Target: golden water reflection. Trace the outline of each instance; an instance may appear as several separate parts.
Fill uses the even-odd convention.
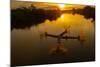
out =
[[[75,15],[69,14],[62,14],[58,19],[51,21],[47,20],[46,19],[44,23],[38,25],[38,29],[43,31],[47,30],[46,31],[53,33],[54,32],[60,32],[64,30],[64,28],[70,26],[70,33],[72,30],[72,33],[77,33],[81,30],[83,30],[85,32],[89,33],[94,32],[94,22],[91,21],[91,19],[85,19],[84,16],[76,14]]]

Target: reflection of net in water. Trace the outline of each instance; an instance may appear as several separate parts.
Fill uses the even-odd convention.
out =
[[[85,40],[85,36],[83,31],[81,29],[80,34],[80,40],[83,41]]]

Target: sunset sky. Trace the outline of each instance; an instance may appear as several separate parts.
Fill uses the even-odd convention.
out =
[[[61,4],[47,3],[35,2],[36,3],[32,2],[28,2],[20,1],[11,0],[11,7],[12,9],[20,7],[27,7],[31,5],[32,4],[37,7],[40,8],[47,8],[45,7],[50,8],[57,7],[61,9],[68,8],[66,9],[77,8],[83,8],[85,6],[81,5],[75,5],[65,4]]]

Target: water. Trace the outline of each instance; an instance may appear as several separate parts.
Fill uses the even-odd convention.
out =
[[[11,32],[11,57],[12,65],[30,65],[38,64],[55,63],[69,62],[84,61],[93,61],[94,59],[94,53],[95,48],[94,43],[95,43],[94,36],[94,21],[93,23],[91,19],[85,19],[84,16],[77,14],[74,15],[70,14],[63,14],[57,19],[52,21],[46,20],[45,21],[45,22],[40,24],[36,26],[32,26],[29,30],[28,28],[24,29],[13,29]],[[46,31],[51,34],[56,35],[58,35],[63,32],[65,27],[67,27],[70,26],[70,30],[68,34],[66,35],[73,36],[78,36],[81,30],[82,31],[83,31],[86,38],[86,41],[82,44],[77,40],[61,40],[64,45],[65,49],[67,49],[66,53],[63,55],[50,55],[49,50],[50,52],[50,47],[55,46],[57,43],[57,39],[55,38],[49,37],[46,39],[47,38],[40,39],[40,34]]]

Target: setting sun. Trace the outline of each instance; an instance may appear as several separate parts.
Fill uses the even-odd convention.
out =
[[[60,9],[64,9],[65,5],[63,4],[58,4],[58,5]]]

